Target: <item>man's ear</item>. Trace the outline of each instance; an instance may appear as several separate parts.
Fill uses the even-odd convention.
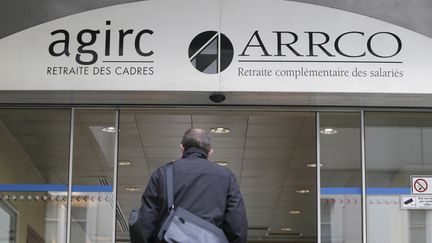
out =
[[[183,145],[181,144],[180,143],[180,148],[182,153],[184,153],[184,149],[185,150]]]
[[[212,155],[214,151],[212,150],[214,149],[210,149],[209,153],[208,151],[208,156]]]

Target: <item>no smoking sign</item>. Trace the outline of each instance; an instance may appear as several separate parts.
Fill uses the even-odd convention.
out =
[[[411,194],[416,195],[432,195],[432,176],[411,176]]]

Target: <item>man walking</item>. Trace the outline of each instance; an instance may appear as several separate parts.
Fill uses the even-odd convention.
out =
[[[183,154],[182,158],[173,162],[174,174],[174,199],[175,205],[183,208],[222,229],[229,241],[233,243],[244,243],[247,239],[247,221],[244,203],[234,174],[226,168],[217,165],[206,158],[213,152],[210,141],[210,137],[203,129],[191,128],[186,131],[184,135],[180,146]],[[145,191],[142,196],[142,204],[139,211],[140,217],[139,222],[144,242],[158,242],[157,235],[162,220],[167,213],[166,182],[166,164],[156,170],[152,175]]]

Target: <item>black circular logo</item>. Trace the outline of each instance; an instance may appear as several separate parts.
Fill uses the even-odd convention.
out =
[[[190,44],[189,49],[189,57],[190,61],[195,68],[201,72],[209,74],[215,74],[221,72],[227,68],[230,64],[233,58],[234,53],[233,46],[230,40],[223,34],[219,32],[213,31],[207,31],[201,33],[194,38]]]

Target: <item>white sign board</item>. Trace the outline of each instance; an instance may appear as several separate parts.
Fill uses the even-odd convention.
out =
[[[432,176],[411,176],[411,194],[414,195],[432,195]]]
[[[92,10],[54,20],[0,39],[0,90],[49,90],[148,91],[229,91],[274,92],[407,93],[432,93],[432,39],[396,25],[350,12],[309,4],[280,0],[238,0],[234,1],[218,0],[160,0],[156,1],[142,1]]]
[[[400,206],[401,204],[401,209],[432,209],[432,197],[430,196],[420,196],[406,195],[402,195],[401,197],[401,201]]]

